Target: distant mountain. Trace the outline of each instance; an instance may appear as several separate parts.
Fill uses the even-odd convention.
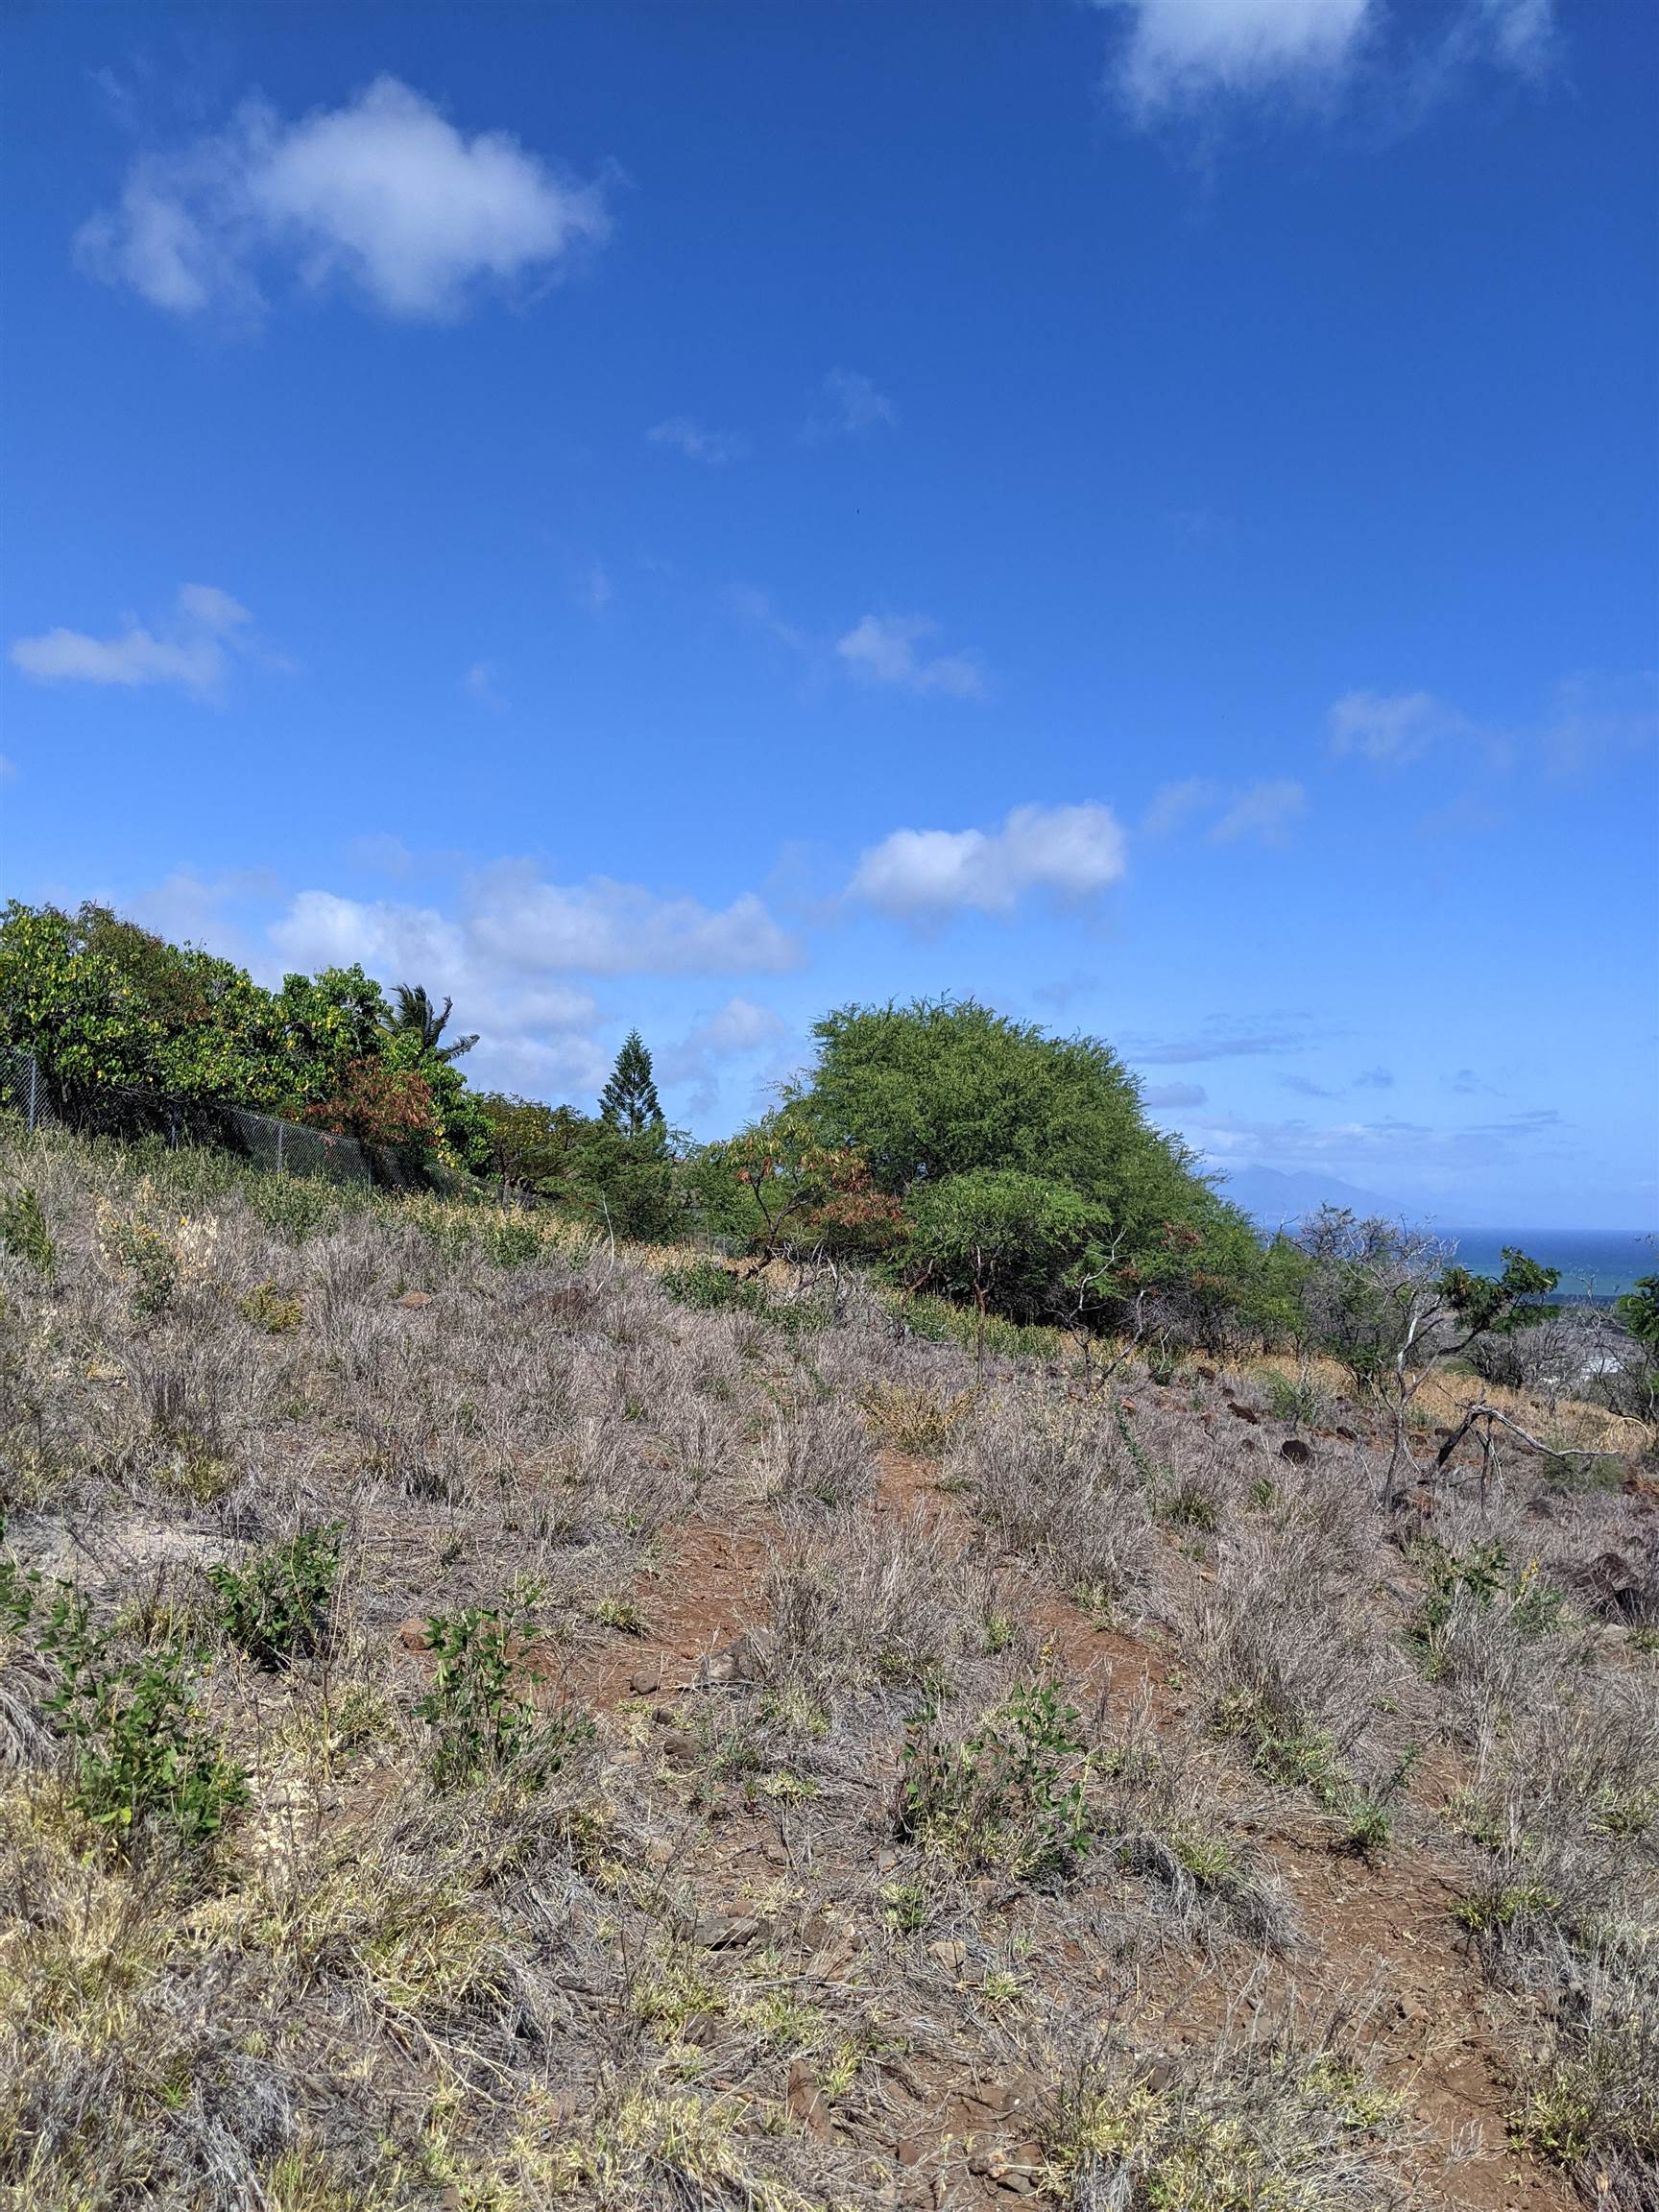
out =
[[[1382,1195],[1318,1171],[1286,1171],[1258,1166],[1242,1169],[1223,1177],[1220,1193],[1244,1210],[1256,1223],[1270,1228],[1300,1219],[1327,1204],[1348,1208],[1359,1215],[1391,1217],[1397,1210]]]

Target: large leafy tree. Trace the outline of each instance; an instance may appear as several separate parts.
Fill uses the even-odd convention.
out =
[[[1134,1079],[1107,1045],[1090,1038],[1058,1038],[970,1000],[942,999],[835,1010],[815,1026],[819,1053],[811,1072],[790,1093],[789,1107],[810,1120],[823,1146],[850,1148],[866,1163],[876,1187],[904,1206],[907,1251],[958,1292],[1025,1314],[1073,1302],[1061,1295],[1068,1286],[1103,1319],[1150,1286],[1199,1321],[1260,1265],[1261,1250],[1242,1216],[1217,1197],[1184,1146],[1147,1124]],[[985,1276],[983,1259],[993,1247],[971,1230],[996,1216],[998,1258]],[[963,1178],[976,1181],[947,1197]]]
[[[34,1054],[58,1095],[72,1106],[91,1104],[102,1093],[133,1091],[251,1108],[470,1166],[483,1165],[487,1137],[462,1078],[421,1031],[392,1022],[381,987],[358,966],[286,976],[277,991],[266,990],[235,964],[191,946],[176,946],[102,907],[88,903],[74,913],[12,902],[0,913],[0,1041]]]

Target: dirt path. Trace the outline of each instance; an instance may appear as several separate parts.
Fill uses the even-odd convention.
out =
[[[1334,1852],[1313,1815],[1299,1824],[1292,1814],[1244,1825],[1277,1867],[1296,1909],[1304,1938],[1287,1965],[1301,2003],[1313,2010],[1340,1996],[1374,2000],[1368,2035],[1382,2079],[1396,2092],[1420,2146],[1413,2163],[1427,2200],[1454,2212],[1561,2212],[1575,2200],[1562,2182],[1507,2148],[1506,2120],[1512,2103],[1487,1986],[1452,1919],[1458,1870],[1413,1842],[1402,1840],[1375,1866]],[[640,1612],[642,1634],[619,1634],[569,1661],[566,1678],[580,1696],[605,1709],[631,1695],[673,1697],[732,1662],[723,1657],[762,1616],[766,1566],[785,1530],[758,1506],[743,1526],[724,1528],[698,1519],[669,1532],[664,1559],[637,1577],[631,1594]],[[1012,1559],[1004,1563],[1031,1618],[1082,1702],[1106,1693],[1117,1711],[1144,1699],[1160,1726],[1180,1723],[1189,1700],[1171,1685],[1171,1654],[1151,1639],[1099,1624]],[[921,1513],[962,1549],[981,1541],[979,1529],[955,1498],[940,1490],[935,1463],[887,1452],[868,1512],[884,1521]],[[960,2128],[956,2094],[927,2120]],[[996,2113],[979,2114],[989,2141],[998,2133]],[[986,2180],[981,2201],[1004,2200]]]

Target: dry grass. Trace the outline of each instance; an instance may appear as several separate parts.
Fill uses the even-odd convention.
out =
[[[1366,2069],[1390,2048],[1294,1994],[1369,1962],[1287,1877],[1287,1853],[1344,1844],[1359,1806],[1437,1864],[1465,1908],[1443,1920],[1437,2004],[1514,2003],[1509,2070],[1481,2117],[1627,2212],[1651,2200],[1655,1742],[1650,1640],[1659,1561],[1640,1494],[1564,1487],[1518,1452],[1477,1481],[1453,1468],[1408,1523],[1382,1513],[1360,1408],[1291,1427],[1243,1376],[1123,1366],[1090,1397],[1050,1344],[997,1343],[981,1387],[971,1345],[870,1291],[771,1272],[753,1305],[712,1310],[663,1294],[687,1254],[613,1252],[542,1218],[261,1181],[204,1157],[134,1154],[0,1132],[0,1192],[33,1191],[50,1251],[0,1254],[0,2203],[9,2212],[337,2212],[987,2206],[1018,2194],[1082,2208],[1382,2206],[1399,2197],[1417,2153]],[[172,1730],[237,1788],[193,1807],[147,1761]],[[1350,1879],[1376,1885],[1376,1929],[1393,1924],[1386,1850]],[[51,1621],[65,1583],[85,1605],[81,1647]],[[1437,1758],[1435,1786],[1399,1783],[1411,1744]]]

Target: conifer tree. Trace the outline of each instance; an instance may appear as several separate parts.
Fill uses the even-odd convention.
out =
[[[628,1137],[637,1137],[661,1126],[664,1118],[653,1078],[652,1059],[637,1029],[627,1036],[600,1097],[600,1118]]]

